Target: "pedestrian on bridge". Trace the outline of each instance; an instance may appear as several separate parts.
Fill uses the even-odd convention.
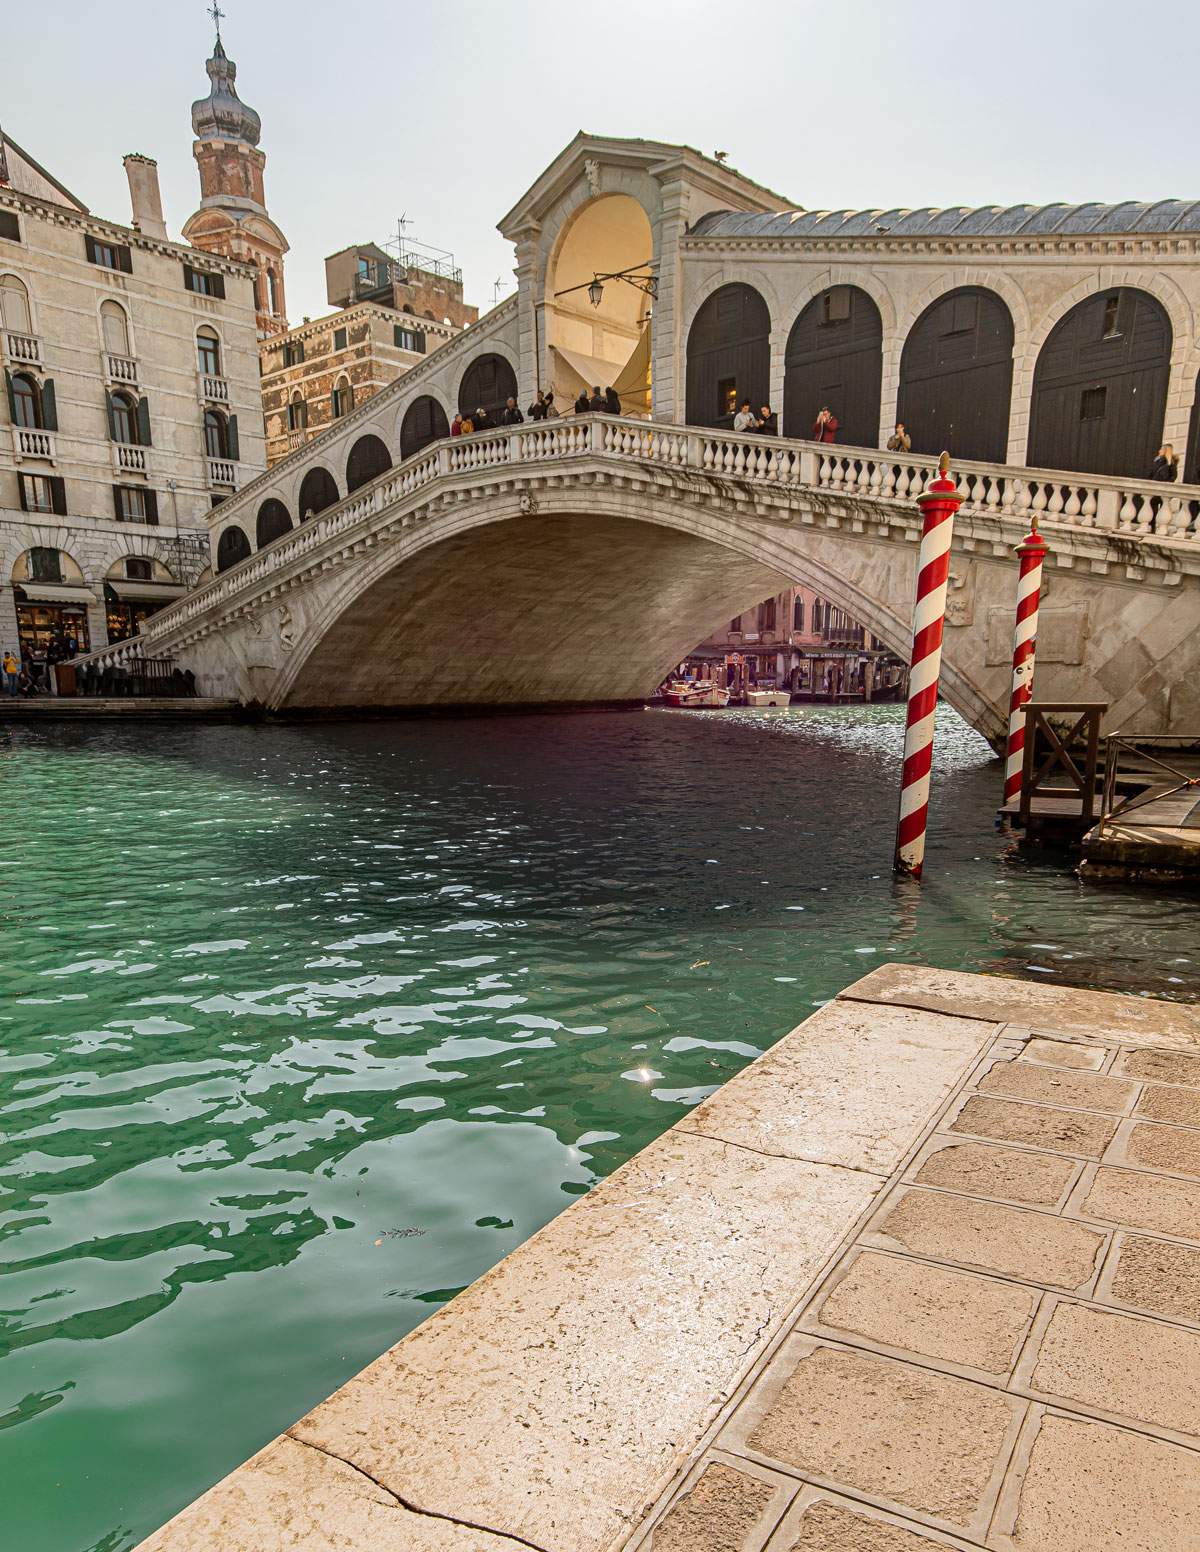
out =
[[[824,443],[834,443],[840,424],[828,407],[822,407],[817,416],[813,427],[812,440]]]
[[[524,418],[517,405],[515,398],[510,396],[507,400],[500,418],[502,425],[514,425],[523,423]]]
[[[911,437],[902,421],[896,421],[894,432],[886,444],[886,450],[895,451],[903,451],[907,453],[911,451]]]
[[[612,386],[606,386],[604,393],[605,407],[607,413],[620,416],[622,412],[620,396]]]
[[[590,407],[586,388],[583,388],[575,402],[574,409],[576,414],[584,414],[588,413]]]
[[[599,385],[594,385],[592,389],[592,393],[587,406],[589,412],[604,412],[606,408],[605,400],[601,394]]]
[[[5,649],[2,662],[4,681],[7,694],[11,697],[17,696],[17,684],[20,672],[20,664],[10,649]]]
[[[751,409],[750,399],[745,399],[741,403],[733,422],[733,430],[738,433],[744,433],[754,431],[757,427],[757,421]]]
[[[464,436],[472,433],[475,429],[473,418],[469,414],[461,416],[459,423],[459,434]]]
[[[755,429],[760,434],[772,436],[778,436],[777,417],[769,405],[763,405],[760,410]]]
[[[453,438],[463,434],[463,419],[461,412],[457,412],[451,424],[450,434]]]
[[[559,418],[559,412],[555,404],[553,389],[546,394],[545,405],[545,419]]]
[[[471,418],[473,431],[480,431],[492,429],[493,425],[492,419],[486,410],[480,405]]]
[[[1153,463],[1150,476],[1151,480],[1172,482],[1178,478],[1178,461],[1171,444],[1164,444],[1160,448]]]
[[[531,421],[538,421],[543,420],[547,417],[548,409],[546,397],[543,391],[538,390],[535,401],[528,407],[528,416]]]

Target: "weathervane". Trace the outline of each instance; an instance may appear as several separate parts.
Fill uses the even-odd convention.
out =
[[[219,7],[218,0],[214,0],[207,13],[211,16],[215,26],[217,40],[220,41],[220,20],[224,18],[225,14]]]

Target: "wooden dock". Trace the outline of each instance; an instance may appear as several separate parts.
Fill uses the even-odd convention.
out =
[[[1134,739],[1110,738],[1099,821],[1083,835],[1080,876],[1096,882],[1113,881],[1200,885],[1200,749],[1193,740]]]

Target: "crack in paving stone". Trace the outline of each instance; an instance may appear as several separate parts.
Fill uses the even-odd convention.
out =
[[[407,1499],[352,1460],[340,1455],[324,1446],[298,1436],[288,1429],[284,1435],[293,1441],[346,1465],[386,1493],[395,1501],[396,1505],[416,1515],[431,1518],[481,1532],[529,1549],[533,1552],[551,1552],[548,1548],[524,1538],[514,1533],[506,1532],[484,1524],[422,1507]]]
[[[840,1162],[787,1153],[770,1152],[739,1141],[732,1140],[716,1134],[687,1128],[676,1124],[674,1131],[726,1146],[732,1146],[765,1158],[786,1162],[806,1163],[827,1168],[865,1174],[878,1181],[886,1181],[891,1177],[884,1173]]]

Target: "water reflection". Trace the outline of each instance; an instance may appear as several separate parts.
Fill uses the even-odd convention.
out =
[[[16,733],[2,760],[9,811],[23,817],[3,866],[7,994],[0,1009],[0,1234],[5,1250],[0,1292],[0,1469],[22,1486],[8,1507],[15,1544],[30,1552],[125,1548],[485,1269],[852,978],[891,958],[1196,997],[1197,906],[1079,885],[1060,865],[1026,861],[991,827],[1000,767],[952,714],[941,718],[925,886],[894,882],[889,871],[903,720],[897,707],[800,715],[631,713],[291,728],[66,729]]]

